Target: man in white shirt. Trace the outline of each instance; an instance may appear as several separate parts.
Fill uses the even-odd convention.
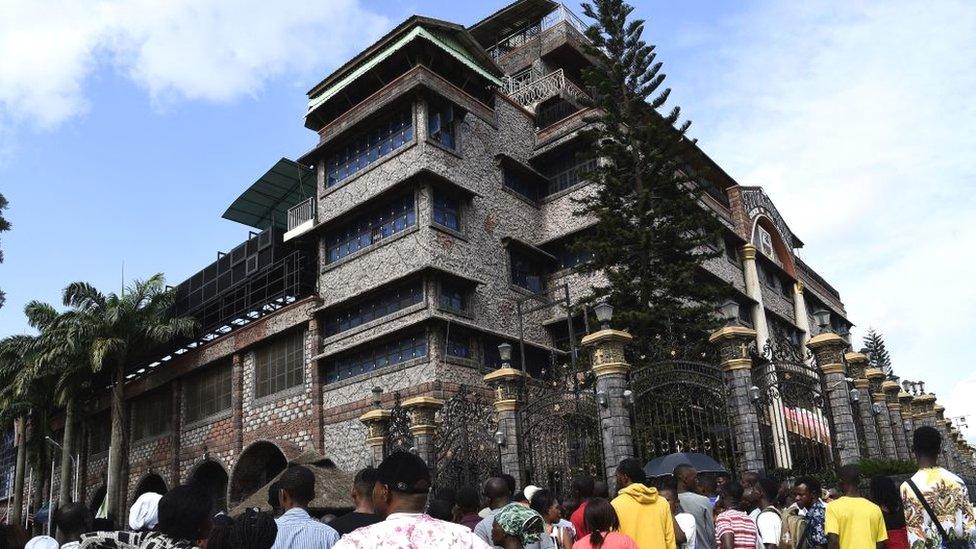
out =
[[[762,478],[756,487],[760,497],[760,511],[755,520],[759,533],[761,544],[767,549],[777,549],[780,540],[782,529],[782,513],[775,504],[779,489],[779,482],[769,478]]]

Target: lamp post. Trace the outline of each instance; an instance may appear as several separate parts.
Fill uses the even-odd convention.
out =
[[[72,501],[78,501],[79,478],[80,466],[79,467],[80,455],[78,454],[72,455],[68,454],[73,464],[72,493]],[[49,436],[45,436],[46,440],[51,444],[58,448],[59,451],[64,452],[63,446]]]

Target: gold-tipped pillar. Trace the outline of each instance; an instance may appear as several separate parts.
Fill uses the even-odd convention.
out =
[[[382,461],[384,457],[384,447],[389,429],[391,412],[389,410],[377,409],[373,409],[360,416],[360,420],[366,427],[366,444],[369,451],[371,465],[378,466]]]
[[[520,460],[518,417],[517,413],[521,388],[525,381],[525,375],[522,371],[510,367],[507,362],[498,369],[484,376],[485,383],[493,389],[495,393],[494,405],[498,424],[495,436],[498,448],[499,464],[501,472],[513,476],[519,486],[523,486],[522,471]]]
[[[882,386],[885,376],[882,370],[875,368],[868,368],[865,373],[869,381],[872,405],[876,412],[875,419],[878,426],[878,432],[884,457],[888,459],[897,459],[897,452],[894,439],[893,428]]]
[[[793,297],[795,322],[797,326],[801,331],[801,345],[805,346],[812,337],[812,332],[809,321],[809,316],[804,294],[804,288],[801,282],[795,282],[793,289]]]
[[[946,426],[946,420],[944,416],[945,408],[937,402],[933,404],[934,422],[934,426],[939,432],[943,440],[940,459],[942,466],[950,470],[953,466],[949,449],[949,441],[948,432]]]
[[[906,436],[906,440],[910,456],[912,453],[911,449],[913,440],[913,436],[915,428],[914,415],[914,397],[903,389],[898,392],[898,401],[901,409],[905,432]]]
[[[860,459],[859,444],[852,410],[844,356],[848,343],[836,333],[826,332],[813,337],[807,345],[814,355],[823,376],[832,420],[832,443],[838,464],[843,465],[857,463]]]
[[[428,396],[418,396],[403,401],[401,405],[409,414],[411,424],[410,429],[417,453],[433,471],[436,464],[436,452],[434,442],[434,437],[436,430],[436,413],[443,405],[444,401]]]
[[[629,333],[611,328],[605,323],[601,329],[582,338],[581,344],[590,351],[591,361],[591,369],[596,379],[596,390],[599,402],[598,406],[603,445],[604,469],[612,493],[616,488],[613,484],[617,467],[623,459],[635,457],[630,414],[626,392],[629,388],[628,375],[630,368],[625,356],[625,348],[633,338]]]
[[[725,384],[728,390],[728,401],[732,431],[732,438],[735,444],[736,459],[740,474],[748,471],[757,472],[765,470],[764,458],[757,406],[754,400],[758,396],[759,387],[753,388],[751,369],[752,359],[749,353],[749,346],[756,338],[756,331],[740,326],[728,326],[715,331],[708,340],[718,347]]]
[[[869,381],[866,374],[868,358],[865,354],[857,352],[849,352],[844,355],[847,366],[848,377],[854,380],[852,384],[858,392],[859,398],[854,411],[861,426],[864,437],[863,445],[868,457],[875,459],[884,458],[877,424],[873,410]]]
[[[757,249],[752,243],[742,245],[741,252],[743,264],[744,281],[746,294],[753,300],[752,315],[756,334],[755,339],[758,347],[761,351],[769,340],[769,331],[765,313],[764,303],[762,293],[762,287],[760,282],[756,260]]]
[[[889,379],[884,381],[880,387],[885,396],[885,405],[888,410],[895,444],[896,456],[898,460],[907,460],[911,459],[907,439],[904,419],[902,415],[899,394],[902,388],[894,381]]]

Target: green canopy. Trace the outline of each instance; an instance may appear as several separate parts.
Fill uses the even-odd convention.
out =
[[[222,217],[262,230],[273,226],[287,230],[287,213],[290,208],[308,198],[316,196],[316,181],[314,171],[286,158],[282,158],[235,200],[224,213]]]

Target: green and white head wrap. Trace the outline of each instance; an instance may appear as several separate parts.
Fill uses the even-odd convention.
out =
[[[543,518],[536,511],[517,503],[511,503],[500,510],[495,516],[495,521],[506,534],[519,538],[523,544],[533,543],[539,541],[544,530]]]

